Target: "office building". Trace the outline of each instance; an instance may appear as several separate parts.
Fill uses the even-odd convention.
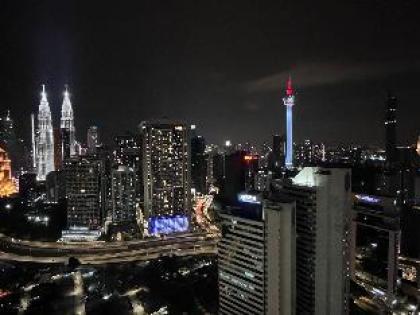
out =
[[[351,208],[351,175],[349,169],[326,169],[315,167],[305,167],[292,179],[283,181],[277,189],[283,197],[296,201],[296,314],[334,315],[339,314],[346,314],[348,310],[348,299],[350,279],[350,266],[349,255]]]
[[[142,164],[144,195],[144,216],[147,221],[147,224],[156,226],[153,222],[165,217],[173,218],[179,216],[188,220],[190,215],[191,208],[190,201],[190,154],[188,128],[184,123],[169,121],[147,121],[140,124],[141,145],[142,153]],[[162,231],[168,231],[165,227]]]
[[[111,187],[112,194],[111,198],[112,206],[112,223],[119,225],[135,222],[136,220],[136,177],[135,170],[126,166],[120,166],[116,169],[112,169],[111,180]]]
[[[64,161],[64,176],[67,201],[67,224],[69,229],[77,229],[79,228],[91,230],[100,230],[105,213],[104,211],[106,202],[105,197],[105,176],[103,176],[103,164],[101,160],[89,159],[81,157],[72,157]]]
[[[273,199],[262,201],[258,195],[241,194],[237,196],[240,201],[237,206],[224,208],[220,214],[222,237],[218,247],[219,293],[219,314],[261,314],[284,315],[294,314],[295,288],[294,270],[295,256],[295,241],[294,204]]]
[[[256,177],[258,173],[259,161],[259,156],[250,154],[245,151],[235,151],[224,156],[224,174],[220,194],[225,203],[233,204],[236,203],[237,198],[237,194],[243,191],[255,191]]]

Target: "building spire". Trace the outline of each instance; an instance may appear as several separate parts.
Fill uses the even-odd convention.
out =
[[[41,100],[41,102],[47,102],[47,97],[45,89],[45,84],[42,84]]]
[[[68,86],[69,85],[65,84],[64,96],[65,98],[69,98]]]

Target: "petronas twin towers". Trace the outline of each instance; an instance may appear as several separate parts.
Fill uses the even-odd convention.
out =
[[[45,180],[48,173],[55,170],[55,160],[58,156],[55,156],[55,145],[61,146],[61,154],[60,159],[75,155],[75,151],[76,143],[75,138],[74,115],[69,93],[66,88],[64,95],[61,112],[60,133],[60,138],[54,137],[54,131],[52,121],[51,112],[45,89],[45,85],[42,85],[41,97],[37,119],[37,128],[35,131],[35,126],[34,117],[32,117],[32,127],[33,164],[36,169],[38,180]],[[54,146],[54,141],[59,141],[62,143],[56,143]]]

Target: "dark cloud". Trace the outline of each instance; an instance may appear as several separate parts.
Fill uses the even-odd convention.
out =
[[[260,92],[275,91],[280,89],[284,89],[285,83],[290,75],[300,88],[316,87],[328,85],[333,85],[349,81],[364,81],[394,75],[402,74],[412,72],[420,72],[420,60],[413,62],[402,62],[379,63],[375,62],[367,63],[359,63],[353,62],[347,63],[329,62],[305,63],[299,64],[294,68],[265,76],[245,83],[243,88],[249,92]]]

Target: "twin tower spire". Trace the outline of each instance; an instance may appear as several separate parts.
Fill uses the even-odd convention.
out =
[[[45,180],[48,173],[55,170],[57,165],[57,161],[62,161],[62,159],[75,155],[75,138],[74,115],[69,93],[67,87],[65,88],[61,110],[60,131],[58,136],[54,137],[54,131],[52,121],[51,112],[44,83],[42,86],[41,97],[37,118],[37,130],[33,121],[33,153],[34,165],[36,169],[38,180]],[[61,150],[54,150],[59,147]],[[60,143],[53,143],[55,141]]]

